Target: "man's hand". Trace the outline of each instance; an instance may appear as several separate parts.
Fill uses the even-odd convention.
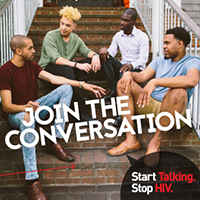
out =
[[[88,74],[92,69],[92,65],[91,65],[87,63],[77,63],[76,67],[81,70],[83,70],[87,72]]]
[[[127,72],[125,73],[124,73],[122,77],[119,81],[118,83],[119,87],[120,91],[121,89],[122,94],[123,94],[125,95],[128,89],[129,85],[131,85],[131,86],[134,90],[134,82],[132,77],[131,72]]]
[[[146,103],[148,106],[149,102],[149,99],[151,94],[154,90],[156,87],[156,82],[155,84],[156,79],[151,79],[143,89],[138,98],[137,105],[138,103],[138,107],[140,107],[142,104],[142,107],[144,107]]]
[[[98,54],[96,56],[95,54],[92,58],[91,64],[92,68],[92,69],[94,72],[95,73],[99,70],[100,70],[101,65],[100,60]]]
[[[101,87],[94,85],[86,83],[83,84],[83,89],[93,92],[97,98],[101,98],[102,97],[101,94],[105,95],[106,93],[105,92],[106,90]]]
[[[26,106],[26,108],[32,107],[33,108],[33,112],[35,112],[39,106],[39,103],[37,102],[29,101]]]
[[[109,51],[108,53],[107,48],[103,47],[104,48],[101,48],[99,53],[100,57],[102,63],[105,63],[107,58],[109,58]]]
[[[122,72],[130,71],[132,68],[133,70],[133,68],[132,64],[124,64],[121,68],[119,72],[121,73]]]

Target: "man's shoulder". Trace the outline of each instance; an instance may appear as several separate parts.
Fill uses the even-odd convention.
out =
[[[199,62],[200,62],[200,58],[196,56],[191,55],[187,55],[186,53],[185,58],[186,61],[192,60],[195,60]]]
[[[77,34],[72,32],[71,34],[70,32],[70,37],[74,40],[82,40]]]
[[[192,55],[186,55],[185,54],[183,63],[184,65],[187,69],[196,68],[200,70],[200,58]]]
[[[58,35],[56,34],[60,33],[60,29],[58,29],[60,28],[48,31],[46,35]]]
[[[11,71],[12,67],[11,65],[12,65],[11,61],[10,60],[8,61],[0,67],[0,70],[1,72],[6,71]]]
[[[124,34],[123,30],[121,30],[116,33],[114,34],[116,35],[120,35],[120,37],[123,33]]]
[[[33,61],[27,61],[26,64],[27,67],[26,67],[25,71],[35,71],[33,72],[40,70],[42,70],[41,66],[37,63]]]
[[[137,35],[145,37],[148,37],[146,33],[143,31],[135,27],[135,32],[136,30]]]
[[[60,31],[59,29],[55,29],[55,30],[48,31],[46,34],[44,39],[57,38],[59,37]]]

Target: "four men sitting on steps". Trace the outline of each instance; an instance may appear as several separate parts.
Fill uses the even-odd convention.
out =
[[[82,96],[79,87],[93,92],[97,97],[101,98],[101,94],[105,94],[103,88],[86,83],[82,80],[89,80],[93,74],[100,70],[101,64],[98,54],[88,49],[84,43],[77,35],[71,32],[76,28],[76,21],[80,19],[80,14],[77,9],[67,6],[60,10],[61,19],[59,29],[48,32],[44,39],[41,58],[39,63],[45,70],[32,61],[35,53],[32,42],[28,37],[17,35],[12,38],[10,45],[14,53],[12,60],[3,65],[0,69],[0,92],[2,99],[2,103],[5,114],[11,126],[22,131],[27,128],[22,121],[30,122],[30,117],[25,109],[31,107],[35,112],[39,106],[46,105],[52,108],[55,103],[63,103],[70,107],[72,95],[74,92],[73,101],[78,101],[80,109],[82,121],[88,121],[92,120],[86,113]],[[148,39],[147,35],[135,28],[136,16],[135,11],[128,9],[122,14],[121,21],[121,31],[115,35],[109,49],[103,48],[100,51],[101,62],[106,72],[107,78],[111,91],[108,97],[116,96],[116,83],[117,85],[117,96],[128,95],[129,99],[125,102],[129,105],[130,114],[125,116],[132,127],[134,127],[131,117],[136,114],[145,114],[154,113],[156,117],[159,113],[164,111],[169,113],[174,116],[174,110],[184,115],[187,105],[196,85],[199,81],[200,59],[193,56],[186,55],[186,47],[190,41],[190,36],[185,29],[176,27],[167,31],[164,40],[164,55],[152,61],[148,68],[144,68],[148,58]],[[42,190],[38,178],[38,172],[34,172],[26,173],[26,189],[31,199],[37,200],[44,199],[48,199]],[[109,150],[108,154],[112,156],[118,156],[133,151],[139,150],[141,146],[135,135],[127,132],[125,141],[118,146]],[[28,148],[22,145],[22,149],[25,168],[25,171],[30,171],[37,170],[35,147]],[[47,145],[50,152],[56,156],[61,160],[70,161],[75,158],[59,145],[48,141]],[[147,155],[159,151],[161,139],[166,133],[157,128],[154,136],[148,146]],[[38,99],[38,95],[37,78],[43,79],[45,84],[56,89],[45,96]],[[78,62],[73,61],[77,51],[88,58]],[[33,133],[27,133],[24,140],[30,144],[34,139]],[[169,118],[161,117],[160,124],[164,127],[169,126]],[[114,57],[119,48],[122,55],[122,60],[120,64]],[[149,80],[150,80],[143,89],[138,85]],[[41,112],[41,118],[45,118],[48,112]],[[56,134],[57,138],[61,138],[60,132],[56,128]],[[65,123],[60,123],[64,130]],[[35,122],[33,124],[30,128],[35,128]],[[80,82],[76,81],[77,78]]]

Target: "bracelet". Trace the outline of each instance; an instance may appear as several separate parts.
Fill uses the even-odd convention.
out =
[[[84,85],[85,81],[79,81],[80,84],[79,87],[80,88],[82,89],[83,87],[83,83]]]
[[[76,62],[75,62],[74,67],[75,69],[78,62]]]
[[[96,53],[92,55],[94,56],[92,57],[97,56],[99,57],[99,54]]]

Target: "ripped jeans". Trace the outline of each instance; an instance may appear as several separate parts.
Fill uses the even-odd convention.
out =
[[[69,85],[62,85],[57,88],[45,96],[42,97],[35,101],[38,102],[40,106],[47,106],[53,109],[53,105],[57,103],[60,104],[64,104],[69,107],[70,105],[73,92],[72,87]],[[30,171],[37,170],[37,166],[36,153],[35,147],[26,147],[22,145],[23,161],[24,161],[25,171]],[[24,116],[25,112],[22,112],[14,114],[9,114],[8,119],[9,122],[11,126],[12,127],[20,130],[20,132],[28,128],[35,129],[35,123],[28,127],[23,124],[22,121],[24,120]],[[37,171],[35,172],[30,172],[26,173],[25,178],[26,180],[30,180],[37,179],[39,176]],[[32,133],[26,133],[24,137],[25,142],[28,143],[32,143],[34,140],[34,134]],[[48,111],[44,110],[40,112],[40,118],[44,120],[48,113]],[[56,137],[58,138],[62,138],[61,134],[60,133],[56,127],[55,129]],[[63,123],[56,123],[56,124],[61,126],[64,131],[65,125],[65,121],[61,122]],[[60,116],[63,120],[64,116],[63,109],[60,109]],[[54,124],[55,126],[55,121]]]

